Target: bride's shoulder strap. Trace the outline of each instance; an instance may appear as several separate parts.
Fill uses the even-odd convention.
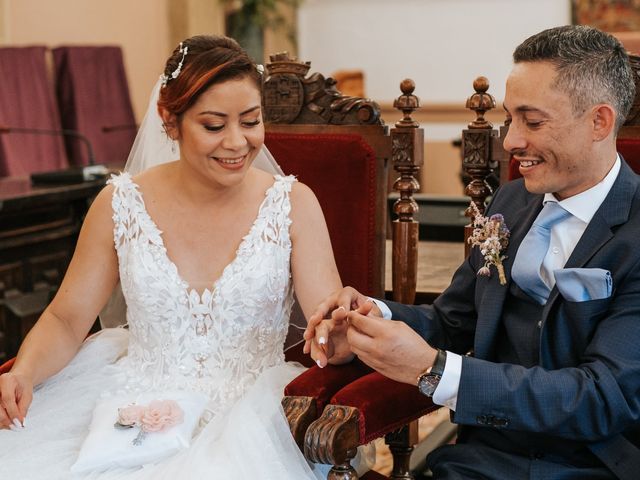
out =
[[[139,222],[139,214],[144,208],[143,200],[136,183],[132,180],[131,175],[127,172],[122,172],[111,176],[107,183],[114,186],[112,199],[112,203],[114,226],[114,235],[117,246],[124,240],[134,234],[130,229],[139,230],[135,227]]]

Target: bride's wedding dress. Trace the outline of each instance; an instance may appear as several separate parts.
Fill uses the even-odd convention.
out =
[[[79,353],[67,367],[38,387],[22,431],[0,431],[0,479],[128,478],[165,479],[235,478],[288,479],[296,480],[322,478],[322,474],[308,465],[292,439],[280,403],[284,386],[301,371],[301,367],[284,362],[283,348],[293,297],[290,271],[289,198],[293,177],[276,176],[274,184],[269,188],[250,231],[242,240],[235,258],[211,287],[200,292],[193,289],[182,279],[178,268],[167,255],[161,232],[146,211],[142,195],[129,175],[125,173],[111,179],[115,188],[113,199],[114,238],[119,262],[121,284],[128,308],[127,315],[128,328],[106,329],[86,341]],[[153,465],[78,477],[69,473],[89,429],[95,402],[106,395],[127,392],[164,391],[177,389],[202,392],[209,398],[205,413],[190,447]]]

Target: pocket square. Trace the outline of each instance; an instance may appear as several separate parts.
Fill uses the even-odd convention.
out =
[[[566,300],[576,302],[608,298],[612,292],[612,279],[611,274],[608,270],[597,268],[566,268],[554,271],[556,285],[561,294]]]

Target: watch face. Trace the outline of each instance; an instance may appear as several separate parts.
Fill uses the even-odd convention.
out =
[[[436,374],[424,374],[420,379],[418,384],[418,388],[421,393],[427,396],[432,397],[439,383],[441,376]]]

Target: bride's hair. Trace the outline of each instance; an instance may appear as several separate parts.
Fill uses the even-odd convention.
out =
[[[212,85],[229,80],[248,78],[255,82],[257,89],[261,88],[261,76],[255,64],[235,40],[224,36],[198,35],[184,40],[172,53],[165,65],[164,74],[169,79],[159,92],[158,106],[177,116],[183,113],[197,101],[198,97]],[[176,78],[172,78],[172,72],[179,72]]]

